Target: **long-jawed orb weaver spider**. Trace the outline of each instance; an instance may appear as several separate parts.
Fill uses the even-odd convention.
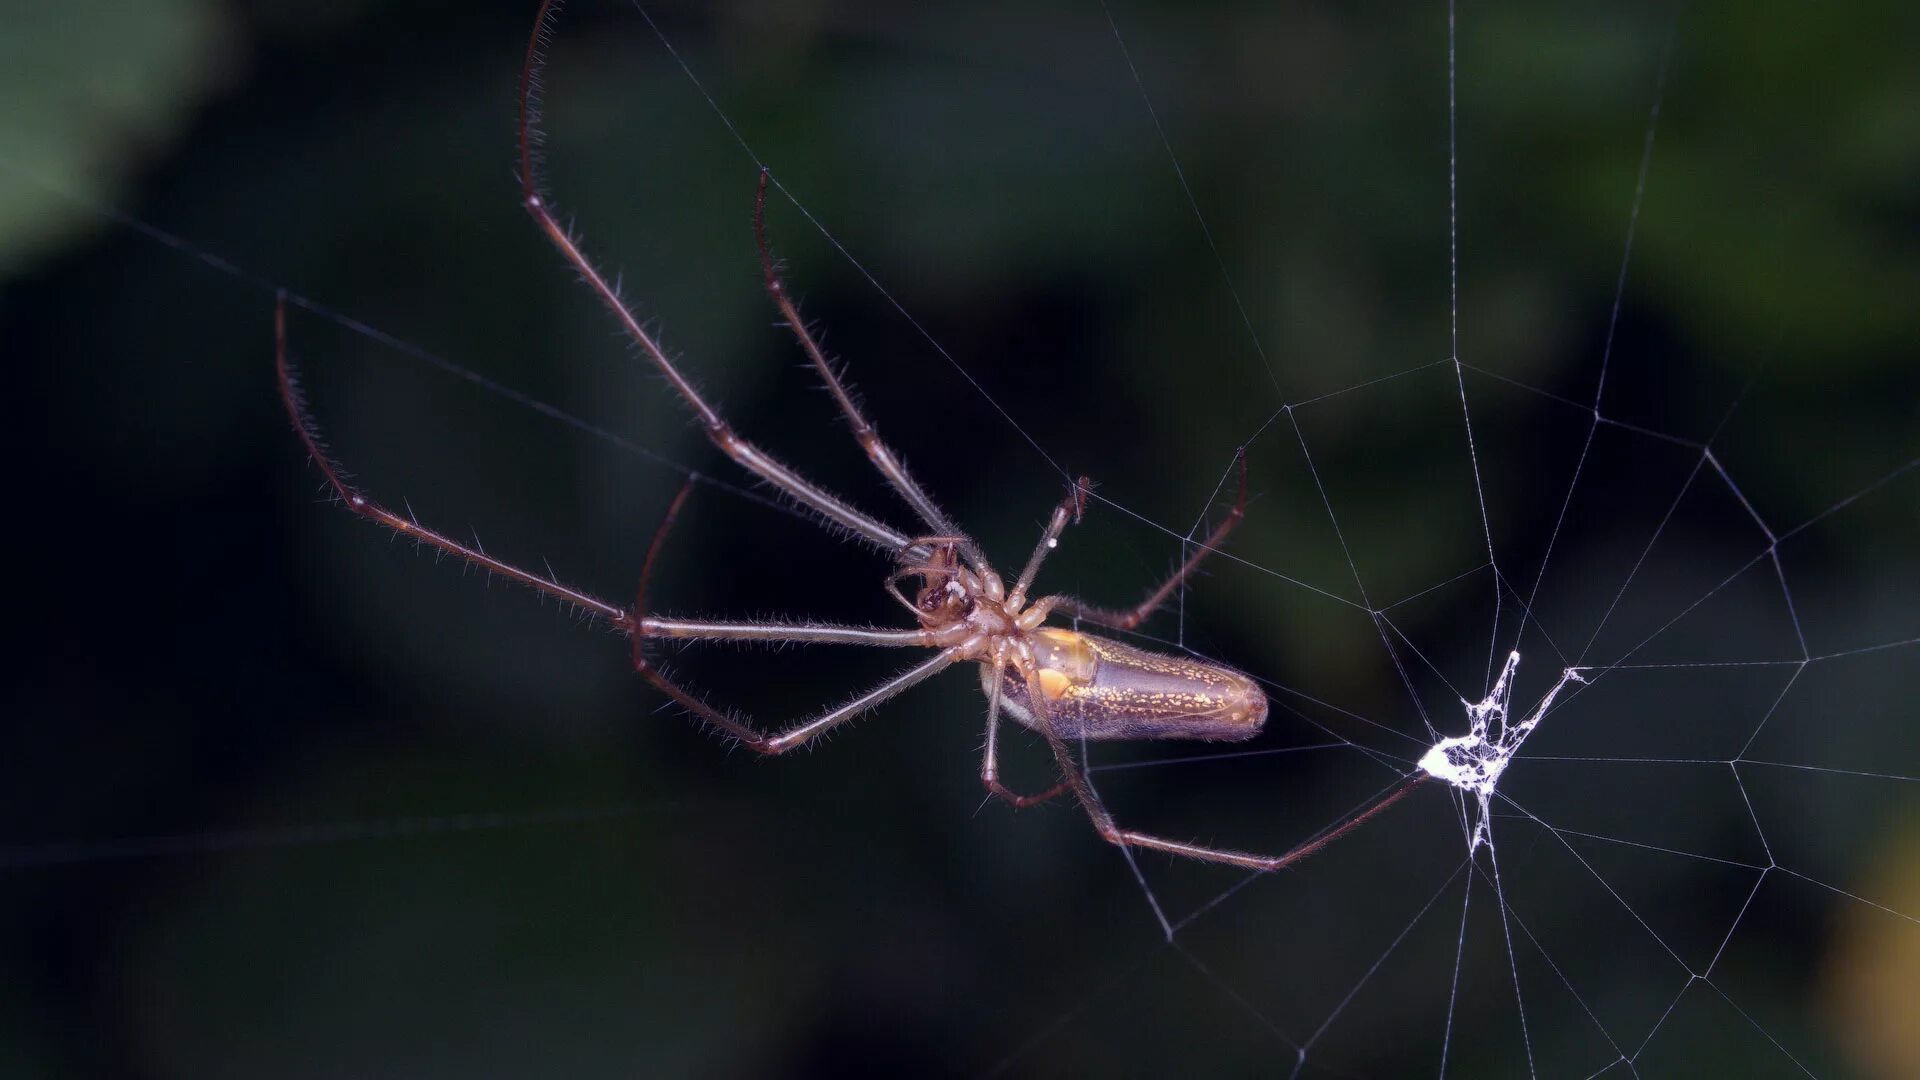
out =
[[[621,607],[489,555],[385,508],[356,489],[327,452],[304,402],[287,352],[284,295],[275,308],[275,347],[279,392],[296,431],[335,496],[349,509],[398,533],[560,600],[629,636],[634,670],[700,720],[760,754],[787,753],[958,663],[978,663],[988,706],[981,780],[990,793],[1022,808],[1071,791],[1104,840],[1268,872],[1307,857],[1398,801],[1420,782],[1411,779],[1344,821],[1281,855],[1268,856],[1171,840],[1117,826],[1068,750],[1070,741],[1137,739],[1245,740],[1260,732],[1269,704],[1254,680],[1225,666],[1147,651],[1071,629],[1043,625],[1052,614],[1128,631],[1161,606],[1244,516],[1247,477],[1243,454],[1236,505],[1196,552],[1131,610],[1105,610],[1066,596],[1029,597],[1035,577],[1067,526],[1083,516],[1089,484],[1083,477],[1052,513],[1039,542],[1010,588],[975,543],[932,501],[864,416],[805,323],[778,274],[764,232],[767,173],[761,174],[753,218],[766,291],[872,462],[926,528],[924,535],[899,531],[853,507],[739,437],[683,375],[549,209],[534,172],[535,95],[542,49],[559,0],[542,0],[522,67],[517,127],[524,208],[701,423],[708,440],[741,467],[834,527],[897,560],[885,588],[916,617],[915,629],[893,629],[804,622],[720,622],[647,616],[645,598],[653,563],[690,487],[675,498],[648,548],[633,609]],[[644,644],[652,638],[930,648],[935,655],[840,705],[772,735],[711,705],[670,679],[649,661]],[[1019,795],[999,782],[997,728],[1003,711],[1047,741],[1063,780],[1037,795]],[[910,598],[899,586],[915,578],[920,585]]]

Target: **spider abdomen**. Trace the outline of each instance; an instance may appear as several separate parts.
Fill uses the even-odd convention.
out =
[[[1261,688],[1242,673],[1212,663],[1155,653],[1072,630],[1048,627],[1035,630],[1030,637],[1038,685],[1048,723],[1056,735],[1065,740],[1186,739],[1236,742],[1256,735],[1263,726],[1268,706]],[[1008,668],[1001,689],[1003,707],[1022,725],[1039,730],[1032,703],[1033,689],[1017,669]]]

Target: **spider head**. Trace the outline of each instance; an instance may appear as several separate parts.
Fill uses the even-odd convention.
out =
[[[915,614],[923,626],[933,629],[948,626],[964,621],[975,606],[974,590],[969,588],[972,575],[959,559],[956,541],[944,538],[933,538],[921,542],[929,553],[924,559],[904,561],[890,584],[896,594]],[[917,577],[921,584],[909,601],[898,590],[898,582]]]

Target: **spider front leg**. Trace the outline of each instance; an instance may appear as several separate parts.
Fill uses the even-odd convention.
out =
[[[878,471],[929,528],[937,533],[950,534],[970,563],[983,566],[987,561],[974,540],[961,534],[956,524],[939,508],[910,473],[904,462],[881,438],[872,424],[868,421],[811,329],[805,324],[797,304],[780,278],[767,236],[765,214],[770,173],[764,166],[760,171],[753,213],[753,226],[767,294],[843,414],[856,439]]]

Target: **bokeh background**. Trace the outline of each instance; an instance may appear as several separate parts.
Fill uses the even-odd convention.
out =
[[[323,502],[272,391],[271,290],[277,285],[582,419],[625,444],[556,422],[342,323],[297,310],[290,328],[322,425],[371,492],[601,595],[622,599],[683,470],[734,480],[515,205],[513,94],[532,4],[105,2],[0,5],[0,351],[7,357],[11,637],[0,701],[0,1068],[10,1075],[407,1075],[1286,1074],[1353,1076],[1469,1074],[1587,1075],[1626,1053],[1649,1075],[1913,1075],[1920,940],[1914,923],[1792,877],[1603,843],[1576,849],[1516,816],[1497,823],[1521,941],[1526,1043],[1489,880],[1460,868],[1458,816],[1435,790],[1283,877],[1246,886],[1219,869],[1119,859],[1071,808],[979,807],[980,695],[956,672],[807,754],[753,761],[674,717],[626,669],[623,642],[395,543]],[[1046,586],[1118,603],[1168,567],[1210,513],[1236,446],[1250,445],[1255,503],[1233,552],[1148,631],[1343,709],[1285,692],[1261,750],[1347,739],[1406,757],[1424,711],[1449,731],[1485,679],[1493,592],[1458,397],[1466,387],[1496,558],[1523,592],[1553,531],[1605,358],[1604,426],[1540,592],[1542,623],[1585,639],[1701,456],[1642,430],[1705,441],[1759,516],[1783,532],[1919,455],[1920,25],[1910,4],[1758,11],[1745,5],[1465,4],[1459,18],[1459,384],[1449,357],[1447,9],[1422,5],[1114,3],[1129,61],[1099,4],[739,2],[650,8],[754,151],[912,315],[911,323],[788,202],[771,208],[776,247],[883,430],[992,553],[1017,566],[1069,473],[1092,473],[1107,501],[1064,541]],[[1514,798],[1566,828],[1797,873],[1920,914],[1920,805],[1914,784],[1822,770],[1920,775],[1912,647],[1807,667],[1690,668],[1593,690],[1540,755],[1779,760],[1816,770],[1515,765]],[[577,1],[561,22],[549,78],[549,189],[742,433],[899,521],[763,301],[749,225],[755,166],[631,7]],[[1909,471],[1781,546],[1791,615],[1768,562],[1677,624],[1642,660],[1777,660],[1914,638],[1920,489]],[[654,598],[674,612],[893,621],[878,560],[717,486],[701,484],[673,538]],[[1181,835],[1280,851],[1392,779],[1379,762],[1349,748],[1101,774],[1125,819]],[[1613,659],[1767,546],[1717,473],[1681,502],[1592,657]],[[673,659],[688,679],[763,717],[799,716],[886,672],[898,657],[701,650]],[[1662,107],[1616,328],[1610,318],[1650,106]],[[1392,612],[1412,693],[1365,610],[1445,584]],[[1200,226],[1128,65],[1135,64],[1210,233]],[[1679,957],[1662,958],[1608,892],[1623,893]],[[1015,779],[1043,784],[1047,763],[1016,739]],[[1168,945],[1148,900],[1178,918],[1216,900]],[[245,269],[239,274],[154,239],[154,228]]]

